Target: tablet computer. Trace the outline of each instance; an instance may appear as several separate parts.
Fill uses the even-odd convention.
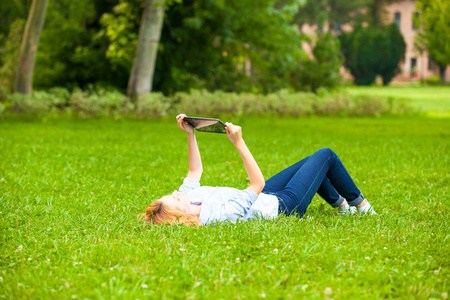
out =
[[[210,118],[192,117],[186,116],[183,120],[197,130],[203,132],[224,133],[226,133],[226,125],[219,119]]]

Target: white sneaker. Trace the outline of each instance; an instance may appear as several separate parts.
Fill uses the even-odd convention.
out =
[[[356,208],[357,210],[360,214],[375,215],[377,214],[374,210],[373,208],[367,200],[365,201],[367,201],[366,205],[362,206],[363,207],[358,207]]]
[[[350,206],[347,204],[346,204],[343,206],[338,208],[339,214],[342,215],[350,215],[355,213],[356,211],[356,207]]]

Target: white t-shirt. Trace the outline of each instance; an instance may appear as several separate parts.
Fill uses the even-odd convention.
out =
[[[273,218],[278,216],[278,208],[279,202],[277,196],[261,193],[259,196],[252,191],[247,189],[243,190],[225,187],[218,187],[200,186],[199,181],[191,178],[185,178],[183,184],[179,187],[179,192],[187,194],[192,204],[202,204],[199,218],[203,225],[207,225],[219,221],[229,220],[234,223],[237,221],[246,221],[253,218],[261,217],[266,219]]]

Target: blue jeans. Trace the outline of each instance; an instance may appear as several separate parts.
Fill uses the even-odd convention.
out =
[[[364,197],[353,181],[349,174],[336,154],[330,148],[323,148],[311,155],[275,175],[266,181],[265,187],[262,192],[268,194],[272,194],[278,197],[279,201],[279,213],[289,214],[296,213],[301,217],[305,212],[316,192],[329,203],[332,207],[339,207],[343,202],[345,198],[350,205],[355,206],[361,203],[364,199]]]

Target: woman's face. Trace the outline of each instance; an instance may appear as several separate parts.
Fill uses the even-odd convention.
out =
[[[190,210],[190,201],[187,195],[182,193],[177,192],[179,191],[175,191],[170,195],[168,195],[161,198],[161,201],[166,205],[173,209],[176,209],[185,212],[189,212]]]

